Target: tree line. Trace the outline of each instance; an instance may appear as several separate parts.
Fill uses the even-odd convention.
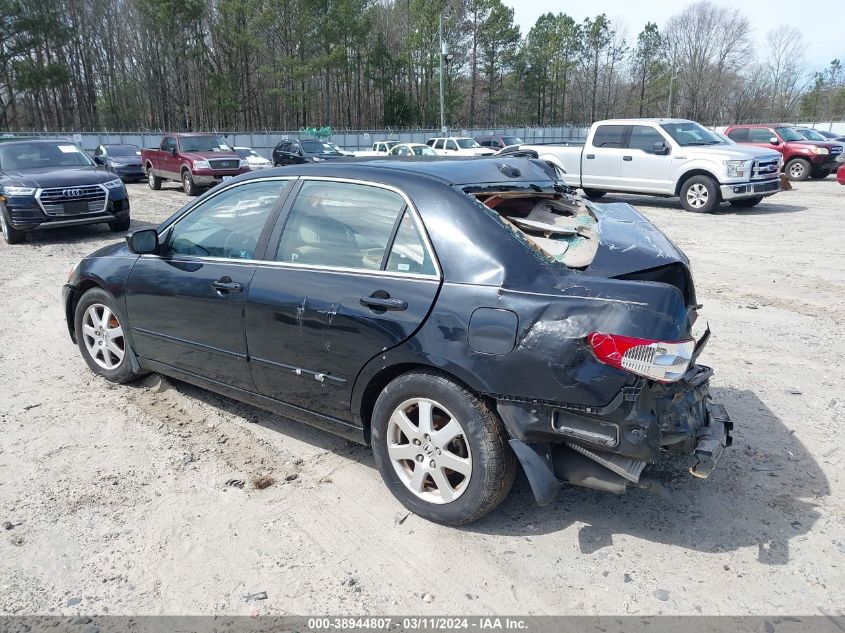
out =
[[[37,0],[0,0],[0,130],[127,130],[294,129],[304,126],[362,129],[439,126],[440,16],[449,53],[444,75],[446,119],[450,127],[522,125],[586,125],[599,118],[679,115],[709,124],[736,122],[845,119],[845,73],[838,59],[821,71],[808,73],[801,32],[786,25],[767,34],[764,55],[755,52],[749,18],[740,11],[700,1],[669,17],[661,29],[649,22],[635,36],[602,14],[579,22],[563,12],[543,14],[526,34],[514,23],[514,11],[499,0]]]

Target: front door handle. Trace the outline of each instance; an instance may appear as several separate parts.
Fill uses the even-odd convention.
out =
[[[377,310],[405,311],[408,307],[408,303],[404,300],[389,297],[386,292],[379,291],[377,294],[387,296],[366,296],[360,298],[360,303],[365,306]]]
[[[222,295],[230,293],[242,292],[243,288],[242,284],[232,281],[230,277],[225,276],[211,283],[212,288],[220,294]]]
[[[623,161],[632,161],[632,156],[623,156]]]
[[[587,159],[594,159],[595,157],[595,155],[593,154],[586,154],[585,157]]]

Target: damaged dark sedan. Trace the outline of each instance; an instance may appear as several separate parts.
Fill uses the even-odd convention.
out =
[[[139,230],[82,260],[71,273],[63,295],[69,329],[91,371],[120,384],[154,370],[370,445],[378,468],[390,491],[410,510],[430,520],[455,525],[474,521],[494,509],[507,495],[520,464],[539,503],[548,505],[566,482],[614,493],[649,484],[642,470],[668,450],[693,454],[691,475],[707,477],[730,442],[731,423],[724,407],[711,402],[707,387],[713,370],[696,362],[710,330],[696,342],[691,331],[699,310],[686,256],[652,224],[627,204],[595,205],[570,194],[553,167],[539,160],[515,158],[305,164],[244,175],[211,190],[156,228]]]

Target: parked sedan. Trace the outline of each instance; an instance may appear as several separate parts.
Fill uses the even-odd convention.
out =
[[[251,170],[257,170],[269,168],[273,166],[271,161],[263,157],[253,149],[248,147],[235,147],[234,150],[240,157],[242,159],[246,160]]]
[[[68,328],[90,370],[114,383],[126,383],[149,371],[160,372],[370,445],[380,474],[391,492],[410,510],[432,521],[460,525],[489,513],[506,497],[520,463],[540,504],[550,503],[564,482],[621,494],[629,486],[649,486],[641,471],[668,450],[695,454],[694,476],[707,477],[730,442],[731,423],[724,407],[711,402],[707,387],[712,369],[696,363],[710,330],[696,344],[690,332],[699,308],[686,256],[648,220],[626,204],[597,206],[568,194],[556,171],[544,161],[506,157],[498,160],[330,162],[263,171],[233,179],[186,206],[156,229],[142,229],[82,260],[72,272],[63,294]]]
[[[845,185],[845,165],[843,165],[839,167],[839,168],[836,175],[837,180],[841,185]]]
[[[142,167],[141,150],[139,146],[131,144],[103,144],[96,148],[93,156],[96,163],[107,167],[117,174],[124,181],[141,181],[146,180],[146,175]]]
[[[407,157],[420,156],[437,156],[437,153],[428,145],[416,143],[404,143],[393,146],[387,155],[396,156],[403,156]]]

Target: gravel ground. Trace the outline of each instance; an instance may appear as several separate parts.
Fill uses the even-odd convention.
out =
[[[366,448],[184,384],[153,375],[132,386],[114,386],[92,375],[66,334],[60,291],[70,265],[96,248],[118,239],[104,225],[38,235],[22,246],[0,246],[6,288],[1,300],[5,336],[0,351],[0,614],[213,614],[425,613],[648,614],[842,614],[845,589],[845,515],[843,511],[845,318],[845,189],[832,180],[801,183],[751,210],[737,212],[726,206],[711,216],[679,212],[676,201],[618,195],[643,211],[689,254],[712,339],[701,360],[715,367],[714,392],[736,421],[734,446],[708,481],[694,480],[678,462],[655,469],[673,488],[667,499],[634,490],[621,498],[577,488],[564,489],[551,507],[537,508],[523,476],[501,508],[481,522],[459,529],[441,527],[407,514],[384,487]],[[188,200],[174,185],[155,193],[140,184],[129,186],[135,227],[157,224]],[[258,475],[272,475],[277,483],[260,490],[249,483]],[[247,482],[243,489],[224,485],[235,478]],[[263,590],[266,600],[245,598]]]

